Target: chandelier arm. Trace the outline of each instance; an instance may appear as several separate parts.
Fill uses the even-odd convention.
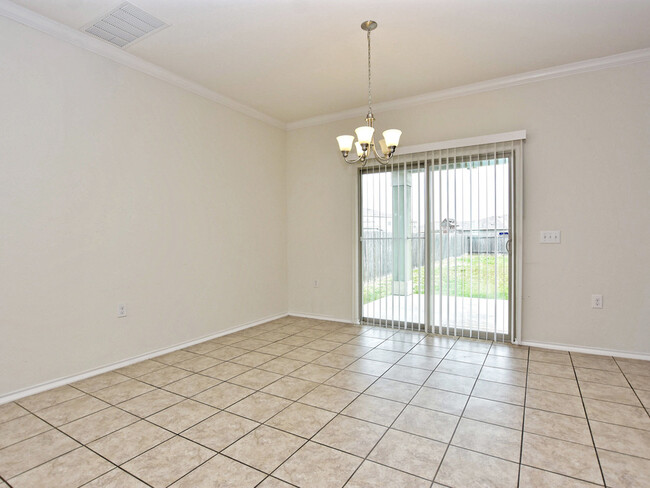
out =
[[[343,158],[346,163],[350,165],[356,164],[357,163],[361,161],[363,162],[361,157],[357,157],[356,159],[352,160],[348,160],[347,157],[344,156]]]
[[[394,154],[390,154],[386,157],[380,155],[376,150],[375,144],[372,144],[372,149],[375,156],[375,159],[382,164],[385,165],[392,159],[393,155]]]

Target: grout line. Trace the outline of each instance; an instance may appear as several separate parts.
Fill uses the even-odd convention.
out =
[[[599,469],[603,483],[602,482],[603,486],[606,486],[605,478],[604,473],[596,445],[591,425],[591,422],[588,415],[584,401],[584,398],[582,394],[582,390],[579,382],[577,376],[573,362],[573,356],[569,353],[572,368],[573,368],[575,378],[580,394],[581,403],[582,403],[585,414],[585,419],[586,419],[593,445],[594,453],[595,453]]]
[[[529,366],[530,362],[530,347],[528,350],[528,358],[526,372],[526,383],[524,395],[524,400],[522,416],[521,432],[520,449],[520,456],[519,461],[517,483],[517,487],[519,487],[521,480],[521,469],[523,458],[524,437],[525,427],[525,416],[527,399],[528,387]]]

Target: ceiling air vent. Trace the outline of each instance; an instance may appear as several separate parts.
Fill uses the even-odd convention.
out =
[[[124,47],[146,36],[167,26],[167,24],[129,3],[125,2],[117,8],[95,22],[83,28],[84,31],[111,43],[119,47]]]

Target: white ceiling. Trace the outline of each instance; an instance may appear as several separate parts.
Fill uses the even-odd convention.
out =
[[[130,0],[133,4],[167,23],[171,26],[127,47],[127,51],[282,121],[289,122],[361,106],[366,102],[367,78],[365,33],[359,27],[362,21],[373,18],[380,26],[372,35],[373,62],[373,99],[378,103],[543,68],[650,47],[650,0],[226,0]],[[75,29],[80,29],[121,4],[123,0],[14,0],[19,4]]]

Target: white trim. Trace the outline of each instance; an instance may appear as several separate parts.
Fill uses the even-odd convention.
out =
[[[28,396],[81,380],[127,366],[142,361],[173,352],[180,349],[252,327],[287,316],[287,313],[282,313],[258,320],[229,328],[219,332],[164,348],[155,350],[144,354],[89,370],[81,373],[45,382],[37,385],[12,392],[0,396],[0,405]]]
[[[536,347],[546,349],[550,349],[574,352],[589,354],[618,357],[616,358],[624,358],[644,360],[650,360],[650,353],[638,353],[611,349],[613,350],[565,344],[530,341],[522,341],[520,344],[524,346]]]
[[[348,318],[342,318],[323,315],[314,314],[298,312],[290,312],[286,315],[291,316],[305,318],[320,320],[339,322],[350,324],[355,323]]]
[[[454,148],[460,148],[479,145],[524,140],[526,139],[526,130],[519,130],[517,131],[466,138],[416,145],[401,147],[396,151],[396,155],[403,155]]]
[[[87,50],[138,71],[217,103],[243,114],[271,125],[286,130],[286,124],[279,120],[207,88],[201,85],[132,54],[109,43],[77,30],[39,14],[29,9],[15,4],[8,0],[0,0],[0,15]]]
[[[642,62],[650,61],[650,47],[619,54],[586,60],[518,74],[493,79],[395,100],[373,104],[373,110],[374,114],[450,99],[542,81]],[[339,112],[312,117],[286,124],[287,130],[292,130],[319,125],[352,118],[362,119],[368,108],[364,106]]]

